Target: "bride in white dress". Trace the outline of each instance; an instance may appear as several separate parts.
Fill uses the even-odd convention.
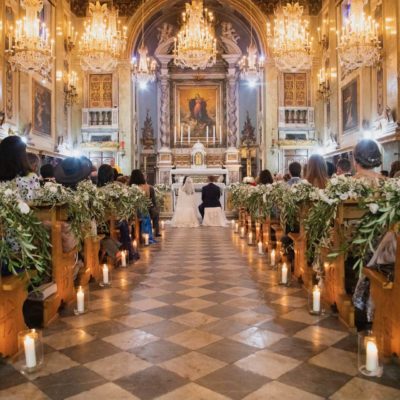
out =
[[[182,185],[178,192],[178,196],[175,211],[171,223],[171,227],[199,227],[200,225],[199,220],[200,216],[196,202],[195,196],[195,192],[193,182],[190,177],[185,177]]]

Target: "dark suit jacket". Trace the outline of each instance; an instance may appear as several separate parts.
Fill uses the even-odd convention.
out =
[[[209,184],[203,187],[202,190],[202,202],[203,202],[202,206],[205,208],[221,207],[220,199],[221,195],[221,193],[220,188],[216,185],[212,183],[209,183]]]

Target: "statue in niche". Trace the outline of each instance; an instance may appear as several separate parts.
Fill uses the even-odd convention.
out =
[[[237,44],[237,43],[240,38],[240,36],[238,35],[233,27],[232,23],[228,22],[222,22],[221,25],[222,29],[221,36],[227,39],[232,41]]]
[[[149,110],[147,110],[146,118],[144,122],[144,125],[142,129],[142,143],[145,149],[153,149],[155,143],[154,134],[154,130],[152,124],[152,120],[149,114]]]
[[[158,37],[158,45],[160,45],[164,43],[170,39],[173,36],[174,28],[173,26],[167,23],[163,23],[162,26],[157,29],[159,33],[158,34],[157,39]]]
[[[246,119],[241,133],[242,139],[242,143],[246,144],[247,145],[252,145],[256,143],[255,129],[252,125],[251,121],[248,110],[247,112]]]

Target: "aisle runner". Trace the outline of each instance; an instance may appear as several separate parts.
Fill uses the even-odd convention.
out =
[[[257,256],[256,248],[250,248],[227,228],[199,228],[195,229],[168,229],[165,238],[157,245],[145,250],[139,263],[114,274],[113,289],[91,291],[91,313],[80,317],[66,316],[45,331],[46,365],[37,378],[29,382],[9,366],[1,368],[0,398],[9,398],[16,392],[21,398],[54,399],[109,399],[217,400],[236,399],[319,399],[331,396],[335,399],[367,399],[379,391],[380,398],[391,399],[400,398],[400,379],[395,375],[381,379],[382,386],[356,376],[356,343],[338,321],[330,317],[318,318],[310,316],[306,309],[306,296],[300,288],[284,288],[276,285],[276,272],[267,269],[264,257]]]

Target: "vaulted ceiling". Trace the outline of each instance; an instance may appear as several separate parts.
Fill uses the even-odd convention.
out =
[[[143,0],[113,0],[112,2],[119,10],[120,16],[129,16],[133,14],[137,8],[141,5]],[[252,0],[264,13],[269,14],[273,13],[274,9],[279,3],[283,4],[285,1],[275,0]],[[74,13],[78,16],[85,16],[88,6],[89,0],[71,0],[71,6]],[[306,9],[308,9],[309,14],[313,15],[318,14],[321,8],[322,0],[300,0],[299,2],[304,5]],[[111,0],[107,1],[101,1],[101,3],[111,3]],[[291,0],[287,0],[288,3]]]

